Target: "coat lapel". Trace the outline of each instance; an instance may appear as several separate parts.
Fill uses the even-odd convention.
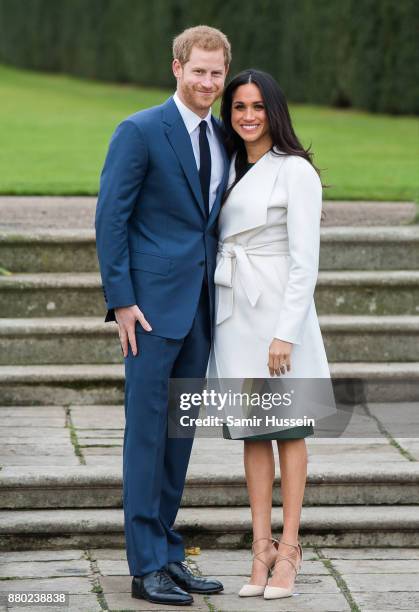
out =
[[[194,155],[190,138],[184,123],[174,101],[171,97],[163,106],[163,121],[167,124],[166,133],[167,137],[176,155],[183,170],[197,202],[203,214],[206,216],[204,201],[203,200],[199,176]]]
[[[242,178],[231,191],[221,210],[219,223],[220,229],[220,240],[224,240],[229,237],[266,224],[268,205],[279,170],[284,161],[285,157],[276,155],[271,152],[267,152]],[[233,184],[235,177],[234,156],[230,165],[228,185]]]

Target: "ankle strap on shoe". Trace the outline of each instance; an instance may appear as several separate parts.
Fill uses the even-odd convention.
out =
[[[279,543],[281,543],[291,547],[299,551],[300,545],[297,541],[297,544],[293,544],[286,542],[285,541],[281,539],[280,541],[279,539]]]
[[[259,542],[264,541],[268,542],[273,545],[276,550],[278,550],[279,542],[277,539],[271,538],[260,538],[258,539],[253,541],[252,544],[252,552],[254,560],[256,560],[260,562],[265,565],[265,567],[270,571],[271,567],[261,559],[258,556],[269,550],[270,546],[271,545],[268,545],[256,554],[254,550],[254,545]]]
[[[279,543],[279,541],[277,539],[273,538],[260,538],[258,539],[253,541],[252,544],[252,552],[255,544],[261,541],[266,541],[274,544],[274,545],[277,549],[277,545],[276,547],[275,544],[278,545]],[[269,546],[265,547],[268,548],[268,547]],[[259,554],[258,552],[257,554]]]
[[[302,548],[299,542],[298,541],[296,545],[294,544],[288,543],[281,539],[279,542],[280,543],[284,544],[293,548],[298,552],[300,556],[300,560],[302,561],[302,556],[303,556],[302,552]]]
[[[302,549],[299,541],[296,545],[286,542],[282,538],[279,542],[280,544],[284,544],[291,547],[299,553],[300,558],[300,562],[294,564],[291,557],[278,554],[277,559],[275,562],[275,566],[279,561],[284,560],[291,564],[296,574],[297,574],[301,567],[302,561]]]

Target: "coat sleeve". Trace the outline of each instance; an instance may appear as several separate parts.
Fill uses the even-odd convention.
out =
[[[315,170],[307,161],[302,158],[295,156],[289,159],[285,168],[288,197],[287,224],[290,258],[289,276],[275,331],[274,337],[295,344],[301,344],[304,331],[304,325],[312,302],[318,274],[320,241],[320,224],[322,204],[322,189],[321,182]]]
[[[114,320],[113,308],[134,305],[136,301],[130,275],[128,240],[128,221],[139,195],[148,164],[148,156],[146,144],[142,133],[137,125],[131,120],[124,120],[116,129],[112,137],[100,179],[100,186],[95,219],[96,245],[105,299],[108,311],[105,321]]]

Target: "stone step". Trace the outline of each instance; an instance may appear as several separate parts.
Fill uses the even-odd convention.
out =
[[[105,324],[103,318],[83,317],[0,319],[0,365],[61,364],[109,364],[122,362],[122,356],[116,323]]]
[[[103,318],[85,317],[65,317],[61,318],[36,318],[0,319],[0,365],[73,364],[100,364],[121,363],[121,353],[116,324],[104,324]],[[335,362],[378,361],[419,361],[419,315],[374,316],[322,315],[320,321],[329,361]]]
[[[320,315],[319,319],[328,358],[330,362],[369,362],[400,362],[419,361],[419,315],[413,315],[368,316],[363,315]]]
[[[46,273],[44,274],[16,274],[8,276],[0,276],[0,311],[4,317],[19,317],[72,316],[75,312],[81,313],[85,316],[100,315],[104,313],[105,309],[99,276],[95,273],[82,273],[78,274],[68,273],[63,274],[55,273]]]
[[[86,229],[69,230],[63,229],[54,229],[52,230],[42,230],[0,231],[0,261],[3,268],[13,273],[40,273],[67,272],[71,273],[94,272],[98,271],[98,263],[96,253],[94,230]]]
[[[413,225],[405,227],[358,227],[354,226],[340,227],[322,227],[321,232],[320,270],[408,270],[419,270],[419,225]]]
[[[0,201],[0,230],[13,231],[47,229],[92,229],[94,225],[94,219],[97,197],[53,196],[1,196]],[[361,227],[387,226],[391,227],[415,223],[417,216],[418,206],[413,202],[339,201],[327,200],[322,203],[325,214],[323,226],[346,226],[350,225]]]
[[[72,404],[83,405],[113,405],[123,403],[124,369],[123,364],[78,364],[76,365],[58,365],[0,366],[0,405],[68,405]],[[361,386],[362,398],[368,401],[384,402],[417,401],[419,394],[419,362],[404,363],[392,362],[340,362],[329,364],[333,379],[337,381],[356,381]]]
[[[0,366],[0,404],[5,405],[37,405],[100,404],[118,404],[123,402],[124,384],[124,366],[120,364],[94,365],[53,365],[13,366]]]
[[[324,271],[319,273],[318,281],[315,294],[316,307],[319,314],[385,315],[419,314],[419,270],[406,271]]]
[[[4,551],[38,549],[124,547],[123,511],[119,509],[73,509],[69,510],[0,510],[0,549]],[[334,506],[302,507],[300,537],[303,546],[359,547],[374,546],[419,547],[419,514],[417,505],[395,506]],[[232,508],[201,507],[197,508],[181,508],[175,526],[184,534],[186,545],[204,548],[245,548],[252,540],[250,511],[248,507]],[[282,509],[274,506],[272,514],[272,527],[275,534],[282,530]]]
[[[66,466],[64,470],[46,467],[8,466],[0,471],[0,508],[5,509],[55,509],[96,508],[100,499],[100,508],[122,508],[122,476],[119,467]],[[419,462],[388,463],[368,465],[354,461],[351,465],[332,463],[309,463],[304,502],[305,506],[386,505],[400,505],[419,504]],[[232,507],[248,505],[248,497],[241,460],[235,461],[230,470],[223,469],[221,465],[206,469],[195,461],[199,454],[198,450],[190,465],[182,502],[183,507]],[[274,489],[274,505],[281,505],[280,480],[278,476]],[[334,457],[338,457],[341,446],[337,446]],[[228,446],[224,446],[224,452],[228,453]]]
[[[347,227],[322,227],[321,234],[320,270],[413,270],[419,268],[419,226],[413,225],[404,227],[381,227],[375,228],[351,226]],[[88,229],[67,230],[63,229],[40,230],[0,231],[0,260],[2,267],[14,273],[94,272],[98,270],[94,230]]]
[[[404,271],[324,271],[319,274],[315,297],[318,314],[387,315],[410,315],[419,314],[419,270]],[[94,273],[69,274],[47,273],[43,274],[19,274],[0,276],[0,311],[3,317],[51,317],[74,316],[75,312],[88,316],[104,316],[105,309],[99,276]]]

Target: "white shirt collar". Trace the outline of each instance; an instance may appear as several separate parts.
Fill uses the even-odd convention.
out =
[[[209,131],[211,134],[212,130],[211,109],[209,109],[208,114],[203,118],[195,113],[181,101],[176,91],[173,96],[173,99],[180,113],[185,124],[187,130],[190,135],[195,129],[197,129],[201,121],[204,120],[207,122]]]

